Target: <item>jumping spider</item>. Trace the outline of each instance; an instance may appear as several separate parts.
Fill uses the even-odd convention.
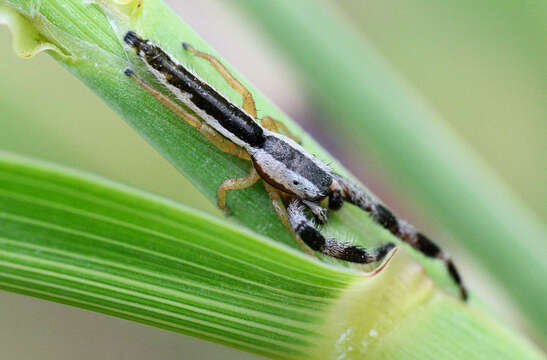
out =
[[[336,173],[325,164],[302,148],[282,123],[270,117],[265,117],[258,122],[254,100],[251,94],[215,57],[197,50],[186,43],[181,43],[184,49],[208,61],[232,88],[242,95],[244,103],[241,107],[233,103],[164,51],[160,47],[130,31],[124,36],[124,41],[133,48],[149,70],[177,99],[194,112],[196,116],[144,82],[129,69],[125,69],[125,74],[134,80],[172,111],[196,129],[221,150],[243,159],[252,161],[253,165],[247,177],[225,180],[217,190],[218,206],[229,214],[229,209],[226,204],[226,194],[228,190],[243,189],[251,186],[262,179],[271,199],[274,208],[285,227],[293,234],[297,241],[301,240],[310,248],[332,257],[355,263],[371,263],[381,260],[395,245],[390,242],[370,251],[332,238],[325,238],[305,213],[308,208],[319,223],[326,223],[328,210],[319,203],[327,198],[330,210],[339,210],[345,201],[353,204],[370,214],[372,219],[400,239],[429,257],[437,258],[444,262],[450,275],[458,286],[463,299],[467,299],[467,292],[451,259],[435,244],[412,226],[394,215],[384,206],[375,201],[359,187]],[[280,134],[279,130],[283,131],[288,137]],[[289,205],[285,207],[284,198]]]

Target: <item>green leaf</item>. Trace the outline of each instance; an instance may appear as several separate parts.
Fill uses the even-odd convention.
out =
[[[92,176],[0,153],[0,288],[83,308],[206,339],[273,358],[310,359],[332,358],[361,359],[364,355],[376,359],[541,359],[542,355],[529,344],[497,323],[439,290],[416,262],[400,250],[377,275],[351,271],[323,264],[239,227],[164,199]]]
[[[72,305],[207,339],[265,355],[275,357],[297,354],[317,336],[313,325],[320,322],[321,311],[357,275],[334,270],[236,226],[154,196],[103,180],[62,169],[45,166],[3,154],[0,158],[0,287],[10,290]]]

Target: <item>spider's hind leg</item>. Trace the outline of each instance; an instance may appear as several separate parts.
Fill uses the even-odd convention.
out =
[[[301,139],[289,130],[287,126],[282,122],[269,116],[266,116],[261,119],[261,125],[268,129],[277,133],[281,133],[285,135],[295,141],[296,143],[301,144]]]
[[[228,190],[235,190],[244,189],[250,187],[256,183],[260,178],[259,174],[253,166],[248,176],[241,178],[233,178],[227,179],[221,184],[217,190],[217,203],[220,209],[222,209],[228,216],[232,214],[229,208],[226,203],[226,194]]]
[[[125,74],[132,79],[139,85],[191,126],[199,130],[199,132],[218,148],[223,151],[246,160],[250,160],[249,154],[245,150],[222,136],[212,128],[201,121],[167,96],[156,90],[135,75],[131,69],[126,69]],[[228,215],[230,215],[230,210],[226,203],[226,194],[228,190],[244,189],[255,184],[260,178],[254,166],[247,177],[228,179],[223,182],[219,187],[217,191],[217,200],[219,208],[223,210]]]
[[[209,54],[199,51],[189,44],[183,41],[182,47],[194,55],[207,60],[211,65],[224,79],[228,84],[231,87],[243,97],[243,103],[242,108],[255,119],[257,118],[256,106],[252,95],[248,89],[238,80],[230,72],[217,58]]]
[[[250,156],[245,149],[235,144],[222,136],[212,128],[167,96],[151,87],[151,86],[138,77],[131,69],[127,68],[124,72],[126,76],[132,79],[141,87],[149,93],[176,115],[195,128],[213,144],[222,151],[246,160],[250,160]]]
[[[196,49],[188,43],[183,42],[182,45],[184,49],[201,58],[208,61],[211,65],[224,79],[228,84],[231,87],[241,95],[243,99],[242,109],[245,111],[255,119],[257,119],[257,113],[254,99],[250,91],[237,79],[230,72],[217,58],[209,54],[203,52]],[[289,130],[284,123],[271,117],[267,116],[261,119],[261,124],[266,128],[275,132],[279,133],[281,132],[298,143],[300,143],[300,139]]]
[[[396,246],[392,243],[388,243],[377,248],[371,251],[348,243],[342,242],[332,238],[325,238],[321,233],[305,215],[305,206],[300,199],[296,198],[289,203],[287,210],[290,223],[293,230],[312,250],[318,251],[325,255],[350,262],[365,264],[380,261]]]

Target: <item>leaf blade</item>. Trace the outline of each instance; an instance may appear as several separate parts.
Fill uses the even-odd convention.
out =
[[[113,314],[151,324],[208,338],[233,345],[238,342],[250,351],[284,357],[298,353],[316,336],[313,324],[319,322],[319,313],[354,275],[336,271],[227,223],[143,193],[130,191],[107,182],[93,183],[73,174],[68,175],[39,166],[21,166],[11,156],[0,160],[0,270],[3,288]],[[151,213],[146,222],[131,215],[144,211]],[[156,215],[158,211],[171,213],[171,219],[166,220]],[[42,189],[56,186],[57,198]],[[155,219],[163,228],[161,235],[151,219]],[[168,223],[173,227],[176,220],[176,234],[170,234]],[[113,207],[96,207],[106,201]],[[182,280],[173,274],[183,274]]]

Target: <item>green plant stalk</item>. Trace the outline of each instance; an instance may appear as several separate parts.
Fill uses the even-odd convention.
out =
[[[344,358],[399,359],[542,359],[542,355],[531,345],[496,322],[441,291],[406,252],[399,251],[381,272],[373,276],[320,263],[269,240],[227,222],[179,205],[168,200],[88,175],[0,153],[0,288],[87,309],[202,338],[273,358],[302,359]]]
[[[114,14],[109,17],[104,15],[102,8],[80,1],[47,0],[39,2],[4,0],[0,12],[5,17],[9,17],[10,28],[22,30],[15,33],[15,44],[20,54],[29,56],[46,47],[56,50],[49,52],[113,107],[182,172],[213,200],[216,187],[224,178],[243,175],[248,171],[249,165],[219,152],[192,129],[177,118],[122,75],[123,69],[135,58],[125,52],[120,40],[123,34],[129,27],[154,40],[191,67],[234,101],[241,101],[209,67],[196,59],[182,53],[179,41],[183,39],[208,52],[215,53],[205,44],[160,1],[148,0],[132,19],[123,14],[131,12],[131,6],[114,6],[105,2]],[[418,314],[410,310],[420,309],[419,313],[431,315],[413,324],[421,329],[443,319],[449,325],[444,328],[461,329],[466,323],[460,313],[466,313],[479,324],[458,335],[448,332],[442,334],[444,340],[436,339],[437,345],[445,342],[455,356],[463,351],[462,344],[473,344],[479,333],[493,340],[489,344],[500,343],[507,344],[506,354],[518,353],[529,358],[537,358],[537,353],[530,345],[504,330],[497,330],[498,325],[449,296],[422,273],[421,266],[407,257],[401,250],[401,265],[389,267],[394,270],[391,276],[373,277],[386,286],[365,286],[360,283],[371,279],[344,272],[329,273],[327,278],[353,279],[356,285],[344,283],[350,297],[363,287],[373,290],[350,302],[367,315],[361,320],[354,318],[355,313],[348,313],[348,322],[325,323],[328,314],[322,312],[315,338],[325,345],[332,344],[332,350],[339,353],[354,352],[362,345],[361,338],[351,336],[351,341],[340,343],[336,340],[344,335],[351,320],[363,326],[371,324],[364,319],[387,322],[382,327],[386,333],[394,334],[405,314]],[[294,243],[281,226],[272,210],[265,192],[259,185],[249,190],[233,193],[229,198],[236,219],[257,232],[294,247]],[[389,233],[370,221],[367,215],[350,207],[345,207],[340,216],[334,216],[327,230],[342,239],[351,238],[362,245],[393,240]],[[90,264],[73,258],[45,264],[41,259],[42,249],[35,247],[31,250],[39,259],[25,268],[27,280],[32,278],[33,269],[45,266],[48,272],[41,285],[48,287],[56,281],[58,272],[67,271],[66,262],[77,267],[67,268],[76,276],[62,289],[68,291],[85,277],[79,267]],[[11,284],[11,279],[2,286],[7,289],[49,298],[110,313],[115,310],[96,307],[97,298],[94,294],[106,291],[95,287],[91,292],[77,295],[77,301],[72,297],[40,295],[38,284],[32,283],[20,288]],[[303,137],[304,146],[326,160],[329,156],[314,143],[257,92],[253,91],[259,108],[265,113],[285,120],[288,126]],[[421,260],[429,274],[438,278],[437,285],[449,282],[443,267],[434,261],[427,261],[413,251],[408,253]],[[160,326],[151,313],[146,320],[135,316],[136,309],[123,302],[114,314]],[[251,349],[253,342],[243,338],[241,343],[231,345],[270,356],[282,357],[297,356],[289,351],[276,355],[263,347]],[[254,253],[284,261],[284,255],[270,252],[252,242],[250,234],[245,240],[245,248]],[[213,338],[214,328],[203,329],[193,325],[178,331],[226,343],[223,339]],[[8,241],[26,241],[44,232],[39,227],[27,237],[18,237],[19,230],[31,227],[27,224],[16,228],[15,235],[8,237]],[[228,231],[229,227],[204,221],[217,238]],[[427,337],[423,337],[421,349],[405,356],[411,358],[430,353]],[[391,306],[391,317],[383,316],[385,299],[381,294],[392,294],[388,297],[400,306]],[[404,343],[378,341],[377,351],[384,352],[388,346],[404,350]],[[6,253],[5,261],[9,263],[21,258],[16,255],[23,252],[24,244]],[[437,300],[453,311],[441,311],[442,317],[433,312]],[[178,254],[181,258],[192,259],[201,255],[199,251]],[[345,299],[349,298],[337,290],[321,295]],[[417,283],[428,283],[427,291],[412,291]],[[98,222],[88,221],[83,225],[87,229],[100,228]],[[149,80],[136,61],[131,68]],[[399,333],[398,341],[413,340],[411,335]],[[31,217],[39,209],[30,207],[22,211]],[[337,309],[337,304],[332,300],[325,303],[327,309]],[[109,274],[117,264],[100,265]],[[481,351],[475,350],[475,354],[498,351],[493,346]],[[240,270],[228,261],[220,264],[235,271]],[[136,197],[127,201],[136,206],[144,200]],[[268,272],[282,287],[277,271]],[[147,287],[148,295],[153,295],[161,289]],[[292,343],[290,335],[282,339],[275,337],[279,341]],[[249,313],[244,311],[234,317],[248,318]],[[404,274],[419,274],[404,282]],[[362,303],[370,301],[374,306],[363,309]],[[274,327],[284,325],[273,321],[267,325]],[[184,304],[185,300],[179,299],[170,305]],[[147,303],[148,309],[155,309],[158,304]],[[77,209],[79,201],[71,200],[70,204]],[[300,282],[307,286],[309,279],[304,276]],[[149,210],[151,214],[159,209],[155,204]],[[56,238],[45,236],[40,239],[45,242]],[[300,279],[302,271],[290,275]],[[455,293],[453,286],[447,285],[446,290]],[[116,226],[107,226],[110,232],[116,231]],[[47,197],[37,205],[43,205],[49,201]],[[147,246],[163,246],[156,241]],[[458,338],[462,341],[451,345],[454,338]],[[113,194],[102,194],[102,198],[107,199]],[[62,220],[64,216],[60,216],[48,221]],[[168,251],[176,251],[178,247],[170,246]],[[297,351],[310,345],[302,343]],[[120,214],[121,220],[126,220],[127,214]],[[154,285],[158,285],[158,279],[150,279]],[[161,230],[162,226],[156,224],[154,230]],[[143,286],[133,282],[129,287]],[[284,303],[278,292],[276,298]],[[124,293],[129,299],[135,295]],[[307,306],[314,302],[307,298]],[[90,205],[83,203],[84,211]],[[36,197],[36,191],[31,189],[32,195]],[[361,334],[363,329],[353,328]],[[217,245],[210,245],[214,252]],[[127,260],[134,261],[133,254]],[[390,284],[396,285],[389,291]],[[260,278],[259,283],[268,279]],[[101,220],[101,210],[97,214]],[[188,226],[186,231],[193,233]],[[223,231],[215,232],[216,227]]]
[[[233,1],[247,10],[277,44],[289,53],[326,110],[332,114],[344,138],[355,152],[374,154],[391,173],[394,182],[449,231],[480,261],[509,293],[537,330],[537,335],[545,340],[547,332],[547,289],[546,274],[547,232],[544,226],[499,179],[468,145],[439,120],[439,116],[392,70],[365,39],[348,25],[349,21],[323,1],[307,0],[297,1],[285,0],[262,2],[243,0]]]

